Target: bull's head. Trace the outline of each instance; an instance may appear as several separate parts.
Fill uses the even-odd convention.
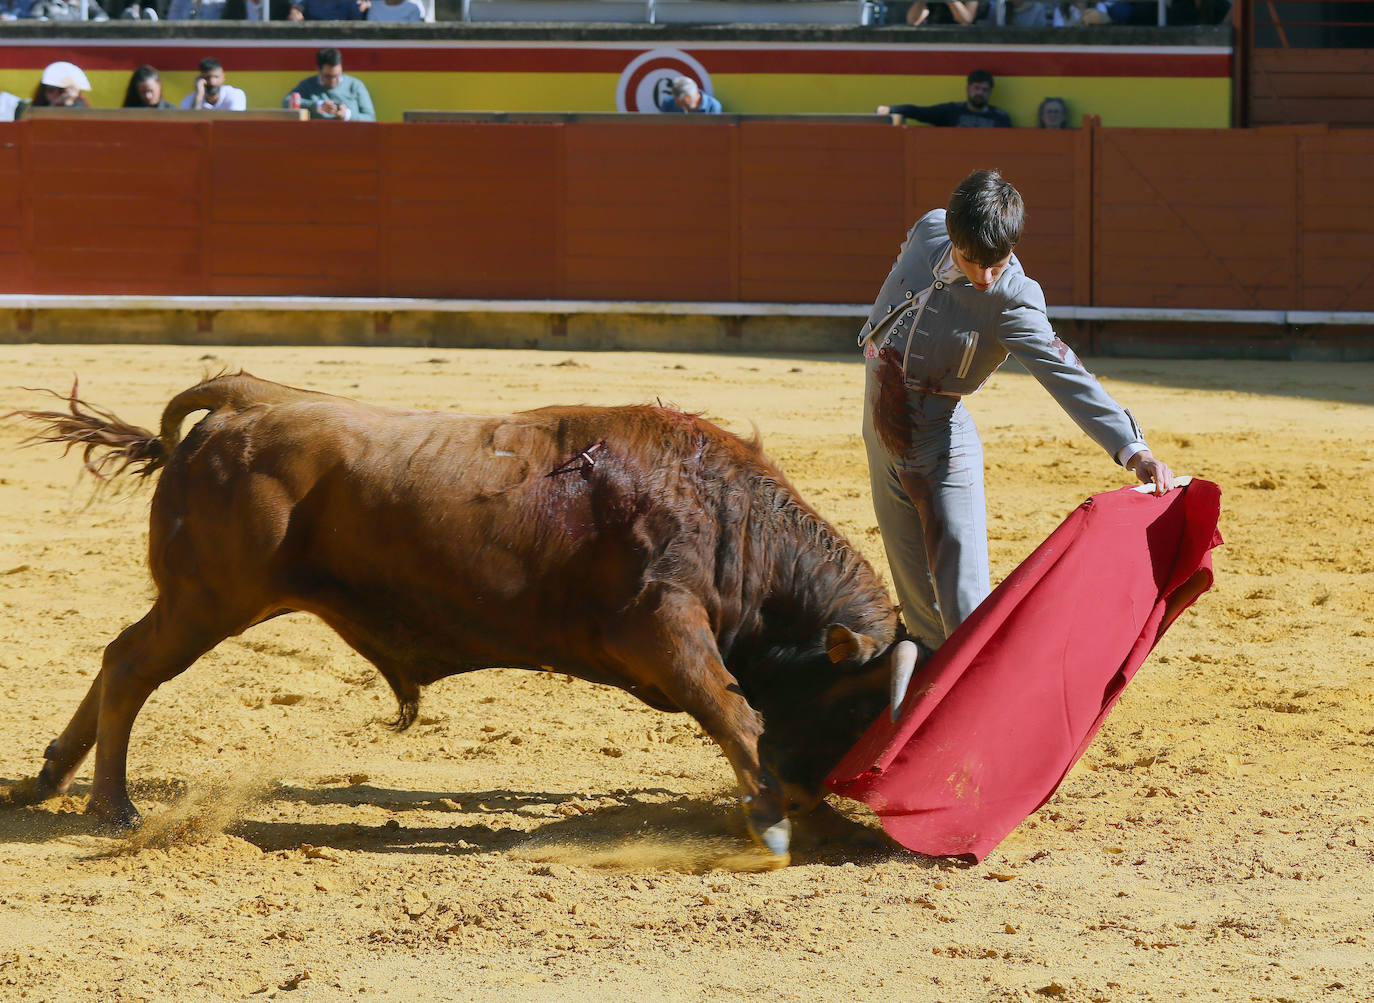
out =
[[[899,709],[920,657],[917,643],[903,636],[885,642],[834,623],[825,630],[821,656],[790,667],[784,679],[767,694],[751,698],[764,717],[765,729],[760,741],[761,759],[782,783],[792,807],[809,811],[823,795],[823,780],[886,708]]]

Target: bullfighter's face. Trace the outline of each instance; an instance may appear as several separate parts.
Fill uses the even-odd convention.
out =
[[[1010,254],[998,261],[987,265],[979,264],[960,251],[958,247],[953,247],[953,262],[977,290],[986,291],[994,284],[1009,264]]]

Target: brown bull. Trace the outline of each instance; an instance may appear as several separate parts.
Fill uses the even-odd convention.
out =
[[[815,805],[824,776],[887,703],[889,669],[908,677],[916,648],[900,638],[897,612],[870,565],[800,498],[758,448],[693,415],[659,407],[555,407],[497,416],[389,410],[240,375],[210,379],[175,396],[165,408],[159,436],[68,397],[70,412],[21,412],[48,425],[44,440],[83,445],[90,468],[162,474],[151,503],[149,564],[158,595],[149,612],[106,647],[100,673],[66,729],[48,748],[38,782],[42,794],[65,790],[93,744],[97,754],[88,812],[122,826],[139,821],[126,789],[127,748],[134,719],[151,692],[226,638],[290,610],[314,612],[379,669],[398,697],[402,728],[415,720],[421,687],[455,673],[493,666],[544,668],[624,688],[657,709],[687,711],[720,746],[737,774],[752,835],[775,855],[787,854],[790,810]],[[179,440],[183,419],[198,411],[210,412]]]

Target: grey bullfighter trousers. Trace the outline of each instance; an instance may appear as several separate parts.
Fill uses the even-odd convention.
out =
[[[904,623],[911,636],[936,649],[990,592],[982,445],[972,418],[958,397],[880,385],[881,359],[867,359],[863,430],[875,510]]]

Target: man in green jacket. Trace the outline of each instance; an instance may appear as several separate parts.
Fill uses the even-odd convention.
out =
[[[330,47],[319,50],[317,54],[318,74],[302,81],[287,94],[282,103],[283,107],[307,108],[312,119],[322,118],[343,121],[376,121],[375,110],[368,90],[359,79],[343,74],[342,58],[338,49]]]

